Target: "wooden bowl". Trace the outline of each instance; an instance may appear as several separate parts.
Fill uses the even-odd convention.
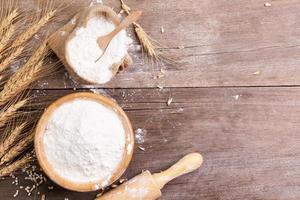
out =
[[[59,185],[67,189],[81,192],[94,191],[105,187],[111,184],[118,179],[124,172],[127,168],[131,160],[133,152],[134,140],[134,136],[131,124],[127,116],[123,110],[113,101],[106,97],[102,95],[86,92],[81,92],[79,93],[74,93],[63,97],[57,100],[48,107],[44,112],[40,119],[36,128],[35,137],[34,142],[37,159],[40,165],[49,178]],[[54,110],[63,104],[72,101],[76,99],[87,99],[95,101],[114,110],[118,115],[122,122],[125,130],[125,135],[126,139],[124,152],[122,161],[121,161],[109,180],[99,180],[94,182],[86,183],[78,183],[62,178],[59,174],[55,172],[51,164],[48,160],[45,154],[43,141],[44,137],[45,129],[50,118]]]

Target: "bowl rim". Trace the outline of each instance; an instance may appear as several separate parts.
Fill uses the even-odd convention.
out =
[[[126,114],[120,106],[112,100],[102,95],[89,92],[77,92],[62,97],[52,103],[44,112],[39,120],[35,131],[34,146],[36,154],[37,159],[41,167],[48,177],[57,184],[67,189],[80,192],[85,192],[98,190],[102,188],[106,187],[114,182],[121,177],[127,168],[132,158],[134,146],[134,135],[133,131],[132,126],[129,119]],[[121,120],[125,131],[125,146],[122,160],[108,179],[104,180],[99,180],[87,183],[77,183],[66,179],[62,177],[57,173],[55,171],[50,163],[49,163],[44,150],[43,138],[48,121],[55,109],[67,102],[70,102],[76,99],[87,99],[95,101],[99,103],[110,108],[116,112]]]

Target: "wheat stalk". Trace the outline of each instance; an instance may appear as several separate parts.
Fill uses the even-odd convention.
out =
[[[0,170],[0,177],[8,176],[9,175],[25,165],[31,161],[32,161],[33,157],[32,153],[29,153],[27,154],[20,159],[11,164],[6,166],[1,169]]]
[[[15,145],[7,152],[5,154],[1,159],[0,161],[0,165],[1,165],[10,161],[23,152],[26,147],[33,141],[33,136],[35,136],[31,133],[29,133],[26,137],[21,140]]]
[[[46,23],[50,21],[51,18],[55,15],[56,11],[57,10],[52,10],[48,12],[39,20],[39,21],[29,28],[24,32],[16,38],[16,39],[11,46],[11,48],[13,48],[21,45],[27,41],[43,27]]]
[[[9,106],[5,111],[1,111],[0,116],[0,127],[3,127],[6,123],[10,119],[16,114],[17,110],[18,110],[25,105],[28,101],[28,99],[24,99],[24,100],[19,101],[16,103]]]
[[[7,45],[9,43],[10,39],[15,31],[15,27],[12,23],[11,26],[10,24],[6,31],[3,35],[0,41],[0,52],[2,52]]]
[[[21,54],[24,48],[25,47],[21,46],[19,47],[15,50],[7,57],[0,63],[0,73],[6,69],[7,69],[10,63]]]
[[[48,49],[45,40],[42,44],[32,55],[23,67],[22,67],[14,74],[9,78],[3,89],[0,93],[0,106],[3,105],[22,91],[26,89],[31,84],[39,77],[41,70],[42,72],[43,59]]]
[[[119,0],[121,1],[121,6],[123,10],[128,14],[126,15],[129,15],[131,11],[131,9],[123,0]]]
[[[17,140],[19,136],[23,130],[27,125],[26,121],[25,123],[24,121],[23,123],[15,127],[8,136],[4,140],[0,145],[0,157],[2,157],[7,151]]]
[[[25,65],[24,67],[25,69],[27,65],[29,67],[39,62],[46,54],[48,50],[47,44],[47,40],[45,40],[36,50],[31,56]]]
[[[0,93],[0,106],[5,104],[6,103],[12,98],[24,90],[27,89],[30,84],[36,80],[38,75],[41,70],[41,69],[43,62],[42,59],[38,64],[25,68],[27,69],[22,69],[12,76],[10,78],[6,84],[5,84],[4,88]]]
[[[0,31],[1,37],[7,28],[8,27],[12,24],[15,18],[19,15],[17,9],[15,9],[7,15],[0,23]]]
[[[147,33],[144,30],[138,23],[134,23],[135,31],[139,40],[142,45],[144,49],[150,57],[157,58],[156,48],[151,41],[151,39]]]
[[[145,31],[140,24],[136,23],[133,23],[135,32],[143,48],[146,52],[149,57],[157,59],[158,58],[156,50],[156,46],[151,42],[153,41],[151,38]],[[129,15],[131,11],[131,8],[126,4],[125,4],[124,0],[120,0],[122,9],[126,12],[127,15]]]

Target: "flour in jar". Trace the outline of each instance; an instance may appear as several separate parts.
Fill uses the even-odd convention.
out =
[[[128,37],[126,31],[124,30],[121,31],[112,39],[105,52],[100,48],[97,42],[98,38],[107,34],[114,30],[115,26],[112,22],[103,17],[95,16],[88,20],[86,27],[80,27],[75,30],[75,36],[68,41],[66,45],[66,53],[69,59],[69,63],[77,74],[84,79],[88,81],[96,83],[101,84],[108,82],[113,77],[112,66],[118,63],[120,63],[127,54],[127,48],[132,42],[131,38]]]
[[[125,149],[125,144],[126,138],[123,124],[117,113],[112,109],[102,104],[92,100],[82,98],[67,102],[61,105],[51,114],[46,127],[43,141],[46,158],[53,169],[60,177],[75,183],[88,183],[103,180],[108,180],[112,173],[115,171],[122,160]]]

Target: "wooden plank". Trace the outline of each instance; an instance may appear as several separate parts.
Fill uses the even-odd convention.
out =
[[[165,1],[161,0],[141,1],[127,0],[126,2],[134,9],[140,9],[145,12],[140,22],[148,33],[167,47],[160,50],[176,61],[177,65],[159,63],[153,66],[144,60],[137,49],[136,40],[131,50],[135,63],[129,69],[119,75],[111,82],[100,87],[111,88],[139,88],[163,86],[168,87],[207,87],[230,86],[257,86],[300,85],[300,71],[299,67],[300,45],[299,37],[300,25],[299,19],[300,15],[300,2],[296,0],[280,0],[272,2],[272,7],[264,7],[265,1],[261,0],[244,1],[238,0],[228,1],[224,0],[210,1],[198,1],[188,0],[184,1],[174,0]],[[63,0],[67,3],[73,2],[62,16],[53,24],[47,26],[47,30],[52,31],[61,26],[79,10],[90,3],[85,0]],[[45,80],[35,87],[39,88],[71,88],[80,86],[74,83],[63,73]],[[104,2],[119,11],[120,4],[118,0]],[[34,0],[27,0],[20,4],[23,8],[34,7]],[[165,77],[158,80],[154,78],[162,67],[166,72]],[[160,31],[162,25],[166,31],[163,35]],[[186,48],[178,50],[179,45]]]
[[[232,199],[300,199],[300,153],[298,132],[300,125],[299,119],[300,115],[300,87],[291,88],[279,87],[258,87],[250,88],[168,88],[161,91],[157,89],[121,89],[99,90],[113,98],[124,108],[133,124],[134,129],[141,128],[147,131],[145,142],[138,145],[145,148],[143,152],[136,146],[133,160],[124,177],[131,177],[145,169],[156,172],[166,168],[186,153],[197,151],[201,152],[205,159],[203,166],[199,171],[179,178],[171,182],[163,191],[163,200]],[[73,193],[55,186],[54,191],[48,191],[47,186],[53,184],[49,182],[41,186],[41,190],[47,194],[49,200],[63,199],[65,197],[71,199],[85,200],[94,198],[95,193]],[[0,191],[2,199],[11,199],[16,187],[11,185],[12,179],[8,178],[0,182]],[[74,91],[56,90],[41,91],[37,92],[50,102],[58,97]],[[15,199],[29,200],[34,197],[27,197],[23,193]],[[166,102],[170,97],[174,100],[168,107]]]

